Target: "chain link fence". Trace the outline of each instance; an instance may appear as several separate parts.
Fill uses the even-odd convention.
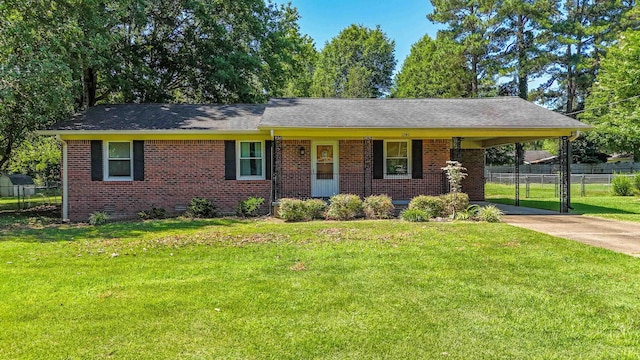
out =
[[[61,189],[59,182],[41,186],[31,185],[20,185],[0,186],[0,211],[16,211],[32,209],[40,207],[60,207],[62,202]]]
[[[571,190],[573,194],[581,196],[602,195],[610,192],[612,179],[616,176],[622,176],[630,178],[632,181],[636,174],[571,174]],[[560,178],[558,174],[520,174],[520,180],[521,192],[525,198],[538,197],[559,197],[560,185]],[[507,186],[515,186],[516,180],[516,175],[512,173],[487,173],[485,179],[486,183]]]

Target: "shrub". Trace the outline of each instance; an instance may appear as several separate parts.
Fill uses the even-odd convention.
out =
[[[340,220],[348,220],[353,219],[361,213],[362,209],[362,201],[357,195],[349,194],[338,194],[333,196],[329,200],[330,206],[325,216],[329,219]]]
[[[371,195],[363,200],[363,211],[365,215],[368,219],[383,219],[390,218],[393,212],[394,208],[392,203],[392,199],[387,195]]]
[[[414,209],[407,208],[400,213],[400,218],[406,221],[413,222],[429,222],[430,214],[426,211],[421,209],[413,208]]]
[[[138,215],[142,220],[155,219],[162,219],[166,217],[166,210],[162,208],[158,208],[154,206],[149,210],[144,210],[139,212]]]
[[[445,204],[442,198],[432,196],[421,195],[413,198],[410,202],[408,206],[409,209],[417,209],[425,211],[432,217],[440,217],[445,215]]]
[[[245,200],[239,202],[236,212],[238,216],[247,217],[253,217],[257,216],[258,211],[264,202],[264,198],[250,197]]]
[[[455,220],[462,220],[464,221],[469,220],[476,220],[478,216],[478,214],[480,210],[480,206],[475,204],[474,204],[467,206],[466,209],[456,212]]]
[[[216,208],[212,202],[205,198],[200,198],[196,197],[191,200],[187,208],[187,215],[191,217],[198,218],[211,218],[216,216],[217,212]]]
[[[637,173],[634,177],[634,185],[637,191],[640,191],[640,173]]]
[[[327,206],[326,202],[320,199],[309,199],[303,202],[306,208],[308,216],[312,219],[324,219],[325,213]]]
[[[457,161],[446,161],[447,166],[440,169],[446,172],[450,187],[450,192],[457,193],[461,192],[462,184],[462,180],[467,177],[466,168],[463,167],[462,164]]]
[[[477,218],[480,221],[489,222],[493,223],[494,222],[501,222],[501,218],[504,213],[494,205],[488,205],[478,209]]]
[[[632,181],[629,177],[619,174],[615,174],[611,181],[611,190],[614,195],[621,196],[629,196],[633,195],[633,188],[634,186]]]
[[[279,217],[288,222],[310,221],[312,218],[310,215],[309,208],[304,200],[297,199],[287,198],[283,198],[279,200],[279,208],[278,213]]]
[[[445,212],[448,216],[460,210],[465,209],[469,206],[469,196],[465,193],[449,193],[440,196],[444,204]]]
[[[106,212],[97,211],[92,213],[91,213],[89,217],[89,224],[93,225],[94,226],[99,226],[104,224],[108,222],[109,218],[109,216]]]

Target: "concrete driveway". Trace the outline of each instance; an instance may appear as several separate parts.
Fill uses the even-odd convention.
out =
[[[556,213],[552,215],[505,215],[502,221],[508,224],[563,238],[574,240],[587,244],[604,248],[640,258],[640,224],[576,215],[560,215]]]

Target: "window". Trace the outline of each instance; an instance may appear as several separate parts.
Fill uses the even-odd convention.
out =
[[[133,180],[133,159],[132,142],[128,141],[121,142],[106,142],[105,147],[105,180]]]
[[[264,147],[264,142],[260,141],[238,141],[238,179],[243,180],[265,180],[265,168],[264,153],[263,149]]]
[[[409,178],[411,174],[410,161],[409,156],[410,152],[408,140],[388,140],[390,141],[385,141],[384,160],[385,169],[384,170],[385,178]]]

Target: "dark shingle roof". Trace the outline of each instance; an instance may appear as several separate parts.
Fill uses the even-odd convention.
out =
[[[9,174],[8,177],[13,185],[34,185],[34,181],[33,180],[30,176],[22,174]]]
[[[501,97],[497,98],[451,99],[327,99],[315,98],[271,99],[258,126],[265,128],[276,127],[319,128],[514,128],[555,128],[584,129],[590,126],[578,121],[516,97]]]
[[[96,130],[101,131],[110,130],[114,131],[123,130],[200,130],[233,131],[257,130],[257,124],[265,109],[265,105],[256,104],[218,105],[152,104],[121,104],[117,105],[98,105],[66,121],[54,125],[51,129],[64,131],[83,130],[89,131]]]

